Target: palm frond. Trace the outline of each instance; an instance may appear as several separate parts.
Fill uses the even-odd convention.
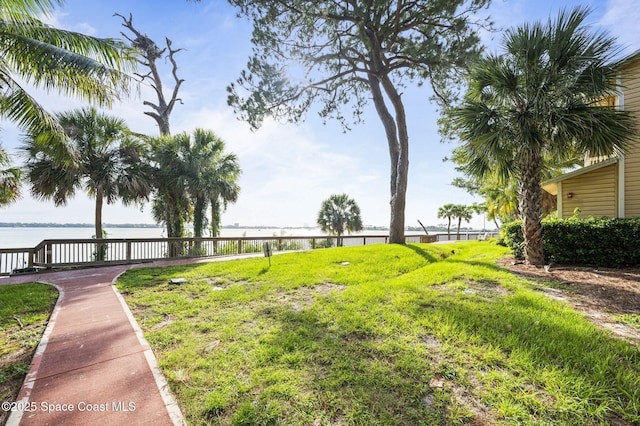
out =
[[[0,21],[4,21],[6,20],[20,22],[24,21],[26,25],[32,16],[50,16],[54,9],[54,3],[61,7],[63,1],[59,0],[49,1],[51,0],[3,0],[0,10]]]
[[[134,69],[135,59],[121,53],[127,51],[123,43],[108,39],[100,39],[49,27],[36,21],[33,25],[28,26],[5,22],[0,23],[0,38],[4,41],[0,46],[0,53],[4,59],[4,65],[29,83],[47,90],[55,89],[66,95],[78,96],[88,101],[108,105],[111,100],[118,97],[122,93],[128,93],[133,80],[125,73]]]

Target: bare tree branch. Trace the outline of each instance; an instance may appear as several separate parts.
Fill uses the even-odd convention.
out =
[[[141,81],[150,81],[149,85],[155,92],[158,100],[157,105],[148,101],[144,101],[143,105],[150,107],[156,112],[144,112],[155,120],[162,135],[170,134],[170,128],[169,119],[176,102],[183,103],[178,97],[178,93],[181,85],[185,80],[178,77],[178,66],[176,61],[174,55],[184,49],[172,49],[172,43],[170,39],[165,36],[166,48],[160,49],[154,41],[145,34],[142,33],[134,27],[131,13],[128,18],[117,13],[113,15],[120,17],[123,21],[122,25],[130,31],[136,37],[132,38],[123,33],[121,34],[130,42],[132,46],[139,50],[142,58],[139,63],[148,68],[149,72],[146,74],[136,73],[135,75],[139,77]],[[171,64],[174,83],[169,100],[165,97],[162,80],[157,65],[157,60],[162,58],[166,54],[166,58]]]

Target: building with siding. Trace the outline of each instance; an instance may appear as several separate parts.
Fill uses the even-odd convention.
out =
[[[576,208],[580,208],[580,217],[617,217],[622,218],[640,216],[640,133],[631,142],[625,153],[609,158],[587,158],[584,167],[547,181],[542,184],[544,190],[556,196],[558,217],[563,218],[571,217]],[[640,129],[640,50],[619,62],[617,77],[618,94],[606,101],[622,109],[637,112],[633,117],[636,123],[636,129]]]

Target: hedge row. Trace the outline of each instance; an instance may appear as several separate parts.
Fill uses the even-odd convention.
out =
[[[543,220],[543,242],[546,261],[551,262],[569,264],[585,264],[605,267],[636,266],[640,265],[640,218],[623,219],[611,218],[591,218],[583,219],[571,218],[566,220],[554,219]],[[503,225],[504,241],[518,259],[523,257],[523,239],[520,220]]]

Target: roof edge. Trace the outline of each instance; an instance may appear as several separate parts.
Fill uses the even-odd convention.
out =
[[[585,167],[583,167],[542,182],[541,186],[545,186],[565,180],[571,178],[593,171],[619,162],[620,159],[618,157],[614,157],[609,159],[598,162]]]
[[[639,49],[634,52],[626,56],[621,59],[614,62],[611,65],[612,68],[617,69],[622,67],[634,61],[639,58],[640,58],[640,49]]]

